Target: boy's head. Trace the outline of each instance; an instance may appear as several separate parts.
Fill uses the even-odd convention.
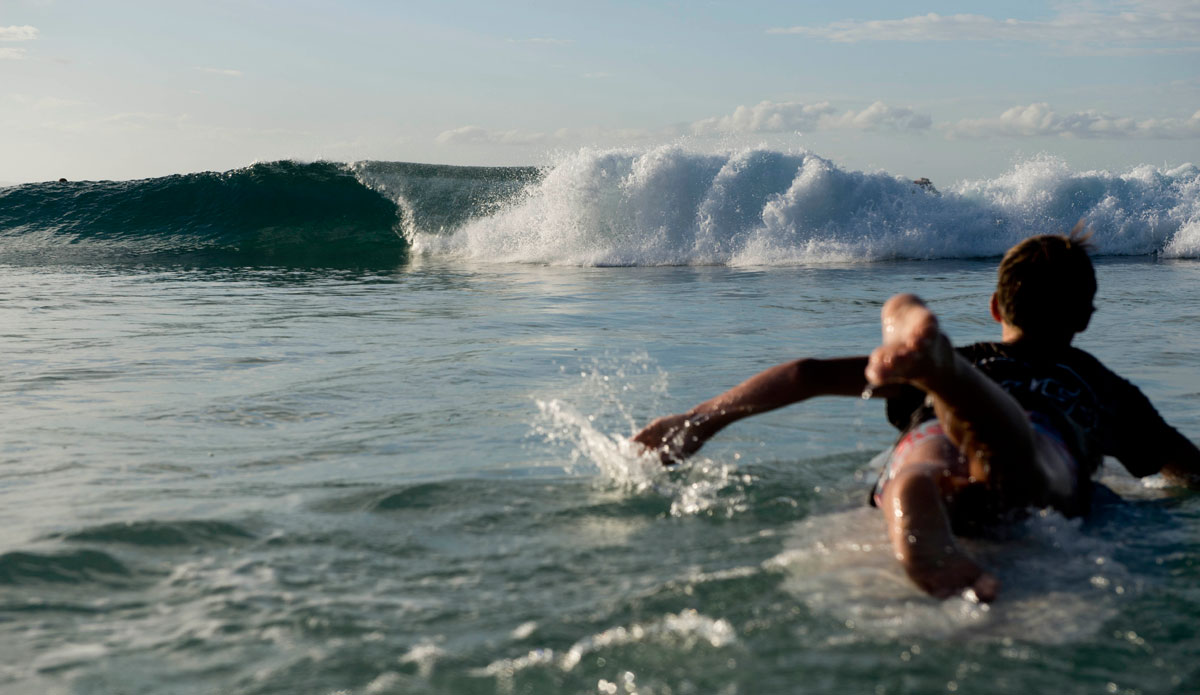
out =
[[[1025,335],[1041,338],[1070,340],[1073,335],[1085,329],[1094,310],[1093,301],[1097,286],[1093,267],[1088,254],[1090,234],[1083,235],[1082,222],[1068,235],[1047,235],[1030,237],[1008,250],[1000,263],[994,309],[1003,321],[1020,329]]]

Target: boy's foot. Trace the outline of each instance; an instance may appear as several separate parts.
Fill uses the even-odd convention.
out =
[[[888,299],[882,310],[883,342],[870,356],[866,372],[867,381],[873,385],[898,382],[906,382],[921,386],[953,372],[955,366],[953,349],[948,339],[940,332],[937,317],[913,294],[900,294]]]

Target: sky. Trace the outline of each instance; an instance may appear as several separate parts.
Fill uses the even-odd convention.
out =
[[[647,149],[670,144],[703,152],[751,147],[812,151],[846,168],[932,178],[936,183],[998,176],[1026,159],[1050,154],[1081,170],[1200,164],[1200,0],[945,2],[819,2],[807,0],[666,1],[487,0],[189,0],[0,0],[0,183],[58,179],[126,179],[232,168],[278,159],[353,161],[365,159],[468,165],[546,165],[583,147]]]

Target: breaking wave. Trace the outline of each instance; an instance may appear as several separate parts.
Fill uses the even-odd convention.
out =
[[[207,172],[131,181],[37,183],[0,189],[0,262],[212,262],[225,264],[398,265],[415,256],[439,259],[585,266],[722,265],[772,265],[995,256],[1029,235],[1067,230],[1082,218],[1093,228],[1098,254],[1200,258],[1200,168],[1190,164],[1167,170],[1145,164],[1123,172],[1073,171],[1061,160],[1045,157],[1024,161],[1000,177],[944,184],[942,190],[887,173],[850,171],[813,153],[754,149],[715,154],[668,146],[641,150],[578,150],[548,168],[466,167],[388,162],[329,163],[270,162],[221,173]]]

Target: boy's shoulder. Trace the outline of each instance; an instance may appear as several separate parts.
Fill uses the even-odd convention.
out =
[[[1049,350],[1030,344],[995,342],[983,342],[959,347],[959,353],[997,381],[1049,379],[1061,381],[1066,390],[1082,395],[1079,390],[1089,392],[1102,408],[1112,408],[1129,398],[1141,396],[1140,388],[1105,365],[1096,357],[1085,350],[1072,346]]]
[[[1031,364],[1055,364],[1116,375],[1097,358],[1087,351],[1070,345],[1051,349],[1033,343],[990,341],[985,341],[962,346],[956,348],[961,355],[976,365],[981,365],[993,360],[1011,360]]]

